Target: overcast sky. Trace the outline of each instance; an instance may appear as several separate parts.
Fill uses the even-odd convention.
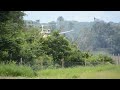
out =
[[[31,20],[35,21],[36,20],[40,20],[41,23],[46,23],[52,21],[56,21],[59,16],[64,16],[62,17],[66,20],[73,20],[81,22],[89,22],[94,20],[94,17],[105,21],[108,22],[110,21],[115,22],[120,22],[120,11],[26,11],[24,12],[28,15],[24,16],[25,21],[26,20]]]

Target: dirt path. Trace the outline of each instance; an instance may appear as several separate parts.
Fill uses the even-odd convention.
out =
[[[0,79],[30,79],[32,78],[24,77],[4,77],[0,76]]]

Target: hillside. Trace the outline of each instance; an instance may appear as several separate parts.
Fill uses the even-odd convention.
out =
[[[73,31],[65,33],[64,34],[69,40],[72,43],[76,44],[78,47],[80,49],[84,51],[103,51],[111,53],[120,53],[120,50],[118,50],[119,46],[120,46],[118,42],[116,42],[116,40],[120,41],[118,39],[120,35],[119,36],[120,30],[120,23],[108,22],[108,23],[103,21],[103,20],[96,19],[92,22],[85,22],[71,21],[67,21],[61,16],[59,17],[58,17],[56,21],[54,21],[47,23],[40,23],[36,21],[32,22],[32,24],[35,28],[36,27],[40,28],[42,24],[43,25],[47,25],[51,30],[51,31],[58,30],[61,32],[63,32],[73,30]],[[28,23],[27,25],[29,25]]]

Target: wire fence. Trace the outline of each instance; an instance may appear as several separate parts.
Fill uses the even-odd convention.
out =
[[[115,63],[115,64],[119,65],[120,63],[120,54],[112,54],[110,57],[112,58]]]
[[[104,61],[102,62],[95,61],[91,63],[86,61],[86,60],[83,62],[76,62],[78,61],[74,62],[70,63],[72,62],[65,62],[64,59],[62,59],[59,64],[55,64],[51,63],[52,64],[48,63],[50,64],[43,63],[37,64],[32,67],[35,69],[39,69],[52,68],[60,68],[69,67],[70,65],[70,67],[74,66],[72,67],[77,66],[87,66],[100,64],[104,64]],[[105,55],[111,57],[115,64],[118,65],[120,64],[120,54],[115,54],[107,55],[107,54]],[[21,61],[20,64],[24,64],[22,62],[22,58],[20,61]]]

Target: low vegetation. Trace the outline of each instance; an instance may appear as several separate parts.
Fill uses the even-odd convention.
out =
[[[27,66],[20,66],[13,64],[9,64],[5,65],[1,64],[0,67],[0,79],[120,79],[120,66],[116,65],[108,64],[104,65],[90,66],[80,66],[65,68],[56,68],[48,69],[50,68],[34,71],[29,67]]]
[[[11,77],[17,76],[28,77],[32,77],[36,75],[34,71],[33,71],[31,67],[23,65],[18,65],[12,62],[7,64],[1,63],[0,66],[0,76],[10,76],[8,77],[12,76]]]

